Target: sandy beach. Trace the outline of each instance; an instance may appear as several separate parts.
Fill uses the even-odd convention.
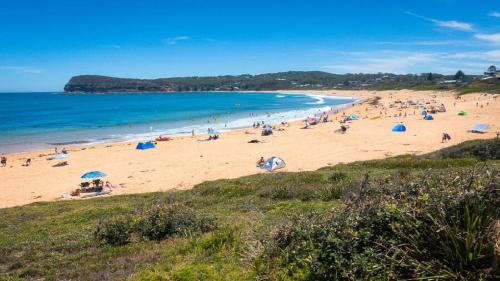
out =
[[[84,147],[80,146],[68,147],[71,156],[68,160],[69,166],[53,167],[57,160],[48,161],[46,156],[54,151],[28,152],[7,154],[8,162],[6,167],[0,167],[0,191],[0,208],[22,205],[38,201],[55,201],[64,193],[76,189],[81,181],[80,176],[87,171],[100,170],[109,175],[103,180],[108,180],[118,187],[113,190],[112,195],[140,193],[176,189],[187,189],[203,181],[235,177],[266,172],[256,168],[255,163],[261,157],[279,156],[286,161],[287,167],[280,171],[301,171],[314,170],[324,166],[361,160],[375,159],[404,154],[422,154],[472,139],[494,138],[500,129],[500,99],[495,99],[494,95],[470,94],[458,99],[452,92],[388,91],[329,91],[300,91],[313,94],[360,97],[370,101],[377,96],[381,98],[377,107],[366,102],[345,110],[346,115],[353,113],[359,114],[363,119],[348,123],[350,127],[345,134],[335,133],[344,112],[329,115],[333,122],[321,123],[309,129],[302,129],[304,122],[293,122],[282,131],[276,130],[272,136],[260,137],[260,129],[244,129],[223,133],[218,141],[202,141],[207,135],[176,138],[172,141],[158,143],[157,148],[141,151],[135,149],[136,143],[115,143]],[[401,110],[398,103],[392,109],[388,106],[398,100],[405,101],[410,99],[430,101],[434,100],[436,105],[445,104],[447,112],[435,114],[433,121],[422,121],[421,110],[411,106]],[[491,127],[488,133],[478,134],[466,132],[478,123],[488,123]],[[403,133],[395,133],[390,130],[399,122],[404,122],[408,130]],[[441,144],[441,137],[444,132],[450,133],[452,140]],[[27,157],[33,161],[29,167],[22,166]],[[265,142],[255,144],[247,143],[254,138]],[[462,110],[468,112],[468,116],[460,116],[456,113]]]

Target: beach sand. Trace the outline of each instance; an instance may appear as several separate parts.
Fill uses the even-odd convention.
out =
[[[52,167],[58,160],[48,161],[42,154],[50,154],[54,151],[13,153],[7,155],[8,167],[0,167],[0,208],[22,205],[38,201],[48,201],[57,200],[61,194],[76,189],[81,181],[80,176],[87,171],[100,170],[108,175],[105,179],[120,187],[113,190],[112,195],[162,191],[173,189],[187,189],[203,181],[232,178],[264,172],[254,166],[259,157],[279,156],[286,161],[287,167],[280,171],[303,171],[314,170],[324,166],[363,160],[376,159],[405,154],[423,154],[468,140],[493,138],[500,129],[500,98],[495,100],[494,95],[468,94],[458,101],[451,92],[389,91],[299,91],[315,94],[345,96],[354,96],[370,99],[376,96],[382,97],[379,102],[387,107],[396,100],[418,99],[433,100],[446,105],[448,112],[435,114],[433,121],[422,121],[421,110],[410,108],[400,111],[395,108],[387,108],[387,116],[377,119],[369,119],[380,115],[380,109],[365,103],[345,110],[346,114],[357,113],[364,119],[349,123],[350,129],[344,134],[334,133],[340,127],[334,118],[341,119],[343,112],[331,116],[334,122],[320,124],[308,129],[300,129],[304,122],[293,122],[283,131],[276,131],[273,136],[261,137],[260,130],[251,129],[239,130],[223,133],[218,141],[201,141],[206,135],[176,138],[172,141],[159,143],[156,149],[140,151],[135,149],[136,143],[105,144],[87,147],[75,146],[70,148],[69,166]],[[466,132],[476,123],[488,123],[492,126],[487,134],[475,134]],[[395,133],[390,130],[397,122],[404,122],[407,127],[406,133]],[[448,143],[441,143],[442,132],[448,132],[452,138]],[[30,167],[21,166],[26,158],[33,159]],[[267,143],[252,144],[246,143],[252,139],[262,140]],[[462,109],[470,114],[466,116],[456,115]],[[401,112],[403,117],[388,117]],[[248,134],[244,131],[251,131],[256,134]]]

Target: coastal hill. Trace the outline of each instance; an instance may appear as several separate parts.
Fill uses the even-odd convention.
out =
[[[247,74],[234,76],[180,77],[152,79],[143,79],[121,78],[93,75],[83,75],[72,77],[64,88],[64,92],[77,93],[89,93],[136,92],[173,92],[196,91],[248,91],[271,90],[352,89],[366,89],[381,90],[404,89],[427,90],[447,89],[451,90],[455,89],[463,92],[480,91],[500,93],[500,79],[494,76],[485,76],[490,79],[481,80],[483,76],[469,76],[460,71],[453,75],[444,75],[432,73],[398,75],[389,73],[365,74],[334,74],[317,71],[290,71],[286,72],[252,75]]]

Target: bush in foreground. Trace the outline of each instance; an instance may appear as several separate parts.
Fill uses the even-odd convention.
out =
[[[191,236],[198,233],[204,233],[213,230],[216,226],[216,219],[213,217],[200,217],[195,214],[193,210],[185,206],[178,204],[169,204],[157,203],[142,212],[134,216],[126,216],[116,217],[101,221],[99,221],[96,229],[94,235],[97,241],[112,245],[122,245],[131,242],[133,234],[138,237],[136,238],[143,241],[158,240],[162,240],[174,236]]]
[[[478,169],[459,169],[442,173],[426,172],[415,178],[396,175],[383,179],[371,180],[367,177],[356,189],[346,195],[344,209],[340,212],[297,220],[278,229],[268,241],[268,248],[257,263],[263,275],[275,279],[330,280],[398,280],[402,279],[451,280],[494,280],[499,277],[499,256],[494,247],[498,240],[494,230],[499,227],[500,199],[498,188],[500,184],[500,172],[494,167],[485,167]]]
[[[103,220],[98,222],[96,229],[94,233],[96,240],[105,243],[116,246],[121,245],[127,244],[129,241],[132,228],[131,217],[126,217],[121,216],[119,217],[113,217],[109,219]]]

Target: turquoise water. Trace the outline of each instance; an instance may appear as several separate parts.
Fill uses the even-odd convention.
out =
[[[245,93],[232,92],[228,93],[183,93],[93,94],[38,93],[0,93],[0,152],[7,152],[47,148],[57,145],[88,144],[146,139],[158,135],[189,135],[193,130],[197,133],[204,133],[210,127],[223,131],[238,128],[248,127],[258,120],[268,123],[278,123],[285,120],[297,120],[340,105],[352,102],[353,98],[337,99],[301,94]]]

